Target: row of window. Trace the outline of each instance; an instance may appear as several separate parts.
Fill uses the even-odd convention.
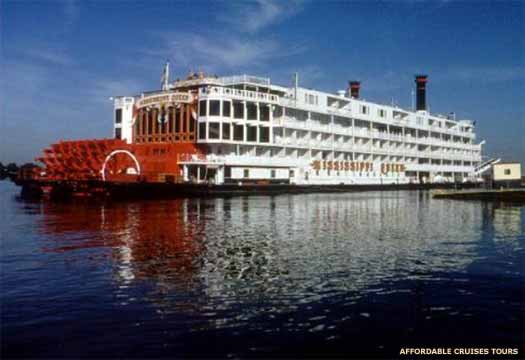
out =
[[[250,178],[250,170],[248,169],[243,169],[243,178]],[[226,167],[225,172],[225,177],[227,178],[231,178],[231,169],[230,167]],[[275,179],[276,177],[276,170],[272,169],[271,171],[270,169],[270,178]],[[293,170],[289,170],[288,174],[289,178],[294,178],[295,175],[295,171]]]
[[[270,106],[266,104],[259,105],[259,111],[257,111],[257,104],[252,102],[233,101],[207,100],[201,100],[199,103],[199,116],[215,116],[232,117],[235,119],[243,119],[252,120],[269,121],[270,116]],[[273,117],[278,118],[282,116],[285,110],[287,116],[300,120],[308,120],[308,111],[291,108],[284,108],[280,106],[276,106],[273,111]],[[328,124],[331,120],[330,115],[320,113],[310,112],[310,119],[319,121],[323,124]],[[386,118],[387,114],[387,110],[383,109],[377,109],[377,115],[381,118]],[[361,105],[360,112],[366,115],[370,113],[370,107],[365,105]],[[343,124],[347,122],[348,118],[343,118],[336,116],[334,122]],[[419,125],[423,125],[423,117],[417,117],[415,122]],[[356,119],[356,124],[362,123],[366,124],[366,122]],[[314,95],[305,94],[306,97]],[[367,124],[365,127],[368,128]]]
[[[171,111],[168,116],[161,118],[152,115],[140,117],[135,124],[135,134],[139,135],[162,134],[194,132],[195,124],[195,120],[191,119],[188,121],[177,111],[174,117]]]
[[[257,107],[257,103],[251,102],[236,101],[202,100],[199,103],[199,116],[213,116],[232,117],[235,119],[244,119],[251,120],[270,121],[270,104],[261,104]]]
[[[199,122],[199,129],[198,138],[201,140],[211,139],[210,140],[242,141],[266,143],[270,143],[270,131],[269,127],[244,125],[226,123],[210,122]]]

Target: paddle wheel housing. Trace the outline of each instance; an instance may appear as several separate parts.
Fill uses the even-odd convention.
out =
[[[181,182],[183,173],[178,161],[184,161],[190,155],[204,156],[203,148],[192,142],[178,143],[158,143],[128,144],[121,140],[104,139],[100,140],[62,141],[44,150],[44,155],[37,160],[45,165],[33,173],[33,178],[48,181],[81,181],[94,180],[118,182]]]
[[[205,146],[196,144],[196,114],[197,100],[189,90],[187,93],[164,92],[140,98],[127,106],[133,106],[132,116],[129,120],[131,139],[105,139],[61,141],[43,150],[42,156],[36,159],[44,166],[35,170],[31,175],[32,179],[49,182],[65,181],[140,182],[183,182],[183,170],[179,163],[191,156],[205,157]]]

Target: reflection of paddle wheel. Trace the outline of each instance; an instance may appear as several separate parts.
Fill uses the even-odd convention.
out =
[[[141,173],[140,164],[135,156],[128,150],[119,149],[111,152],[106,158],[102,166],[101,175],[103,180],[108,181],[131,182],[137,181]]]

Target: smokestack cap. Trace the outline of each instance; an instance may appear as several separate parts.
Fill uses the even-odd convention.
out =
[[[415,75],[415,81],[418,83],[426,83],[428,80],[428,75],[424,75],[418,74],[419,75]]]

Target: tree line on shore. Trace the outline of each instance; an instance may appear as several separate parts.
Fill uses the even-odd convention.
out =
[[[9,163],[5,165],[1,162],[0,163],[0,180],[3,180],[8,178],[12,180],[15,179],[18,174],[20,169],[26,168],[30,167],[31,168],[35,167],[36,165],[32,163],[27,163],[20,166],[13,162]]]

